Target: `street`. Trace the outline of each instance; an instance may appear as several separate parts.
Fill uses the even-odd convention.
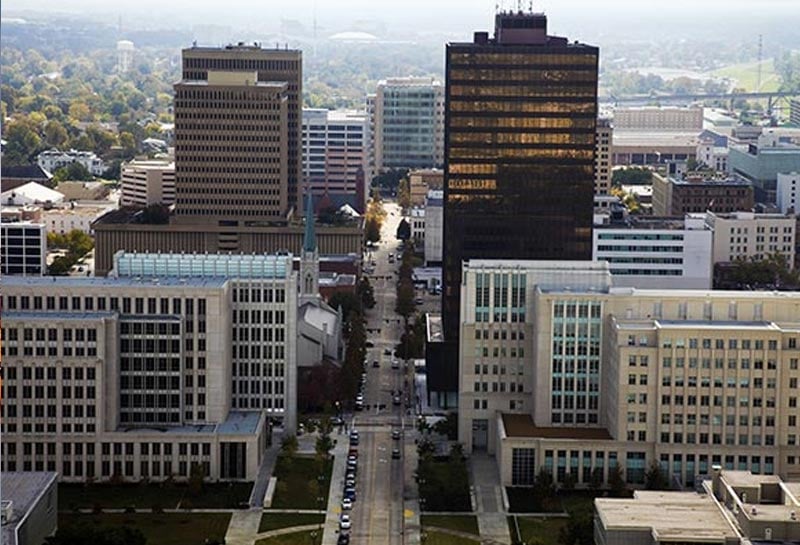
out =
[[[397,254],[396,229],[401,219],[400,208],[393,202],[383,204],[388,213],[382,227],[380,246],[372,249],[365,264],[375,261],[375,268],[370,278],[375,294],[376,306],[367,312],[367,337],[375,346],[368,349],[367,364],[367,381],[364,398],[364,410],[356,413],[352,426],[360,432],[357,486],[357,499],[352,510],[353,524],[350,542],[355,545],[403,544],[403,499],[404,473],[402,459],[392,459],[392,448],[401,448],[405,433],[398,442],[391,437],[392,429],[398,429],[406,420],[404,367],[402,360],[398,369],[392,369],[392,354],[402,332],[401,318],[395,313],[396,288],[398,260],[389,264],[389,253]],[[393,393],[400,393],[401,405],[393,405]],[[375,360],[379,362],[379,368],[372,367]]]

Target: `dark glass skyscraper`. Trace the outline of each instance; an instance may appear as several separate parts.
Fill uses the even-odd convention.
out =
[[[444,216],[444,270],[443,315],[446,341],[458,339],[461,261],[474,258],[572,260],[591,259],[593,207],[593,174],[597,107],[598,48],[547,35],[547,18],[542,14],[515,12],[496,14],[494,38],[486,32],[476,32],[472,43],[449,43],[446,50]]]

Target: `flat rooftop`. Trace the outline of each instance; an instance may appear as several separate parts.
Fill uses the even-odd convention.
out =
[[[684,131],[660,131],[628,129],[615,129],[612,137],[613,141],[613,153],[619,153],[618,148],[636,148],[645,147],[650,148],[673,147],[678,147],[685,148],[696,147],[699,141],[700,130]]]
[[[706,321],[698,320],[655,320],[655,325],[659,328],[682,329],[698,329],[721,330],[761,330],[780,331],[780,329],[774,322],[760,321],[718,321],[710,320]]]
[[[636,491],[633,499],[621,499],[599,498],[595,500],[596,512],[606,530],[636,530],[651,533],[655,542],[672,541],[680,542],[684,541],[697,542],[709,540],[721,541],[726,538],[735,538],[737,534],[720,511],[712,497],[695,493],[662,491]]]
[[[502,414],[501,416],[506,435],[508,437],[542,438],[549,439],[603,440],[612,440],[612,438],[606,429],[600,428],[578,428],[556,427],[540,427],[535,425],[530,415],[520,414]]]
[[[257,433],[262,416],[261,411],[230,411],[225,421],[215,424],[214,423],[182,426],[146,427],[131,426],[121,427],[115,430],[119,433],[144,434],[185,435],[219,434],[230,435],[252,435]]]
[[[9,521],[2,526],[2,543],[6,545],[17,545],[15,529],[18,523],[23,519],[49,486],[57,480],[57,472],[4,472],[0,477],[2,481],[2,501],[12,501],[12,514]]]
[[[47,287],[59,286],[75,288],[104,287],[136,287],[181,286],[197,288],[222,288],[228,279],[224,277],[160,277],[156,278],[134,277],[81,277],[59,276],[36,277],[32,276],[5,276],[2,282],[4,287]]]

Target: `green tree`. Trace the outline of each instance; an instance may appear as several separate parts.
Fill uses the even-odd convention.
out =
[[[609,489],[609,495],[616,498],[627,497],[630,495],[621,469],[618,465],[609,469],[608,483]]]
[[[76,100],[70,104],[68,112],[70,117],[78,121],[92,121],[92,116],[91,111],[89,107],[85,102]]]
[[[94,177],[85,166],[78,162],[74,162],[56,170],[53,174],[53,181],[57,183],[65,181],[90,181],[94,179]]]
[[[594,545],[593,526],[593,515],[592,511],[587,509],[571,512],[566,525],[562,527],[559,532],[558,541],[559,545]]]
[[[413,285],[409,279],[401,279],[397,289],[396,312],[403,317],[406,324],[407,325],[410,316],[414,313],[415,309],[414,295],[415,295]]]
[[[408,177],[404,177],[399,183],[397,193],[397,197],[398,205],[404,210],[405,210],[411,207],[410,180]]]
[[[346,317],[350,316],[354,312],[360,312],[361,304],[357,295],[347,292],[336,292],[329,298],[328,303],[332,308],[336,309],[341,308],[342,310],[342,315]]]
[[[556,485],[551,472],[544,467],[541,467],[534,478],[533,490],[536,497],[542,501],[555,499],[556,495]]]
[[[299,447],[297,437],[294,435],[288,435],[282,440],[281,447],[281,456],[293,457],[296,453]]]
[[[64,127],[61,122],[56,119],[52,119],[45,124],[44,133],[44,138],[45,144],[49,147],[54,147],[59,149],[63,149],[69,137],[67,131]]]
[[[373,243],[377,243],[380,239],[380,230],[381,226],[379,221],[375,218],[371,217],[367,217],[365,221],[365,237],[368,242]]]
[[[652,461],[649,467],[645,473],[645,488],[648,490],[666,490],[670,489],[670,485],[668,475],[663,471],[658,462]]]
[[[36,153],[41,149],[42,141],[38,134],[33,130],[29,124],[19,120],[13,120],[7,124],[5,137],[6,143],[3,160],[8,165],[25,165],[31,163]]]
[[[357,288],[358,296],[360,297],[363,308],[371,309],[375,306],[376,302],[374,295],[374,290],[367,276],[362,276]]]
[[[119,144],[123,149],[123,153],[126,159],[131,158],[135,156],[137,147],[136,142],[134,135],[130,132],[125,131],[120,133],[119,138]]]
[[[206,475],[204,465],[200,463],[193,463],[190,470],[189,485],[189,492],[192,496],[196,497],[202,494]]]
[[[403,241],[408,241],[411,237],[411,227],[408,221],[404,217],[399,224],[396,233],[396,238]]]

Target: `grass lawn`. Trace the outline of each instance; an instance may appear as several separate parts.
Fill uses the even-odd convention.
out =
[[[516,518],[519,526],[520,535],[522,542],[536,542],[545,545],[558,545],[558,540],[560,529],[566,525],[568,519],[562,518],[515,517],[511,516],[508,519],[509,529],[513,542],[516,535],[516,528],[514,522],[514,518]]]
[[[426,531],[427,537],[425,544],[428,545],[479,545],[479,541],[434,531]]]
[[[506,487],[510,505],[510,512],[515,513],[561,513],[565,511],[569,513],[580,510],[593,510],[593,502],[596,495],[593,491],[565,491],[559,492],[556,498],[549,500],[543,500],[535,495],[532,488],[520,487]]]
[[[470,515],[429,515],[423,514],[420,519],[423,526],[431,526],[459,531],[476,535],[480,535],[476,516]]]
[[[743,88],[748,91],[756,91],[758,61],[747,62],[723,67],[712,72],[714,76],[730,78],[737,81],[736,87]],[[775,71],[773,59],[766,59],[762,61],[762,83],[760,91],[765,92],[776,91],[780,84],[780,77]]]
[[[98,527],[117,527],[126,526],[140,530],[146,538],[148,545],[198,545],[204,543],[206,539],[222,540],[226,533],[231,516],[230,514],[211,513],[195,514],[90,514],[62,513],[58,518],[59,529],[84,523]]]
[[[318,496],[323,498],[322,509],[327,505],[333,457],[328,461],[322,473],[324,478],[318,483],[317,479],[320,473],[317,461],[314,457],[296,456],[290,459],[279,457],[275,470],[275,474],[278,480],[272,503],[272,507],[276,509],[319,509],[320,506],[317,501]]]
[[[465,462],[461,460],[456,462],[449,459],[434,459],[426,460],[421,458],[418,468],[420,497],[425,500],[424,510],[428,512],[444,511],[461,512],[471,512],[468,471]]]
[[[297,532],[269,538],[266,538],[256,541],[255,545],[311,545],[312,543],[311,531],[307,531],[305,532]],[[313,543],[319,543],[320,538],[319,534]]]
[[[205,483],[199,496],[191,496],[187,485],[182,483],[118,484],[94,484],[87,486],[80,484],[69,484],[63,483],[58,486],[59,509],[64,512],[80,508],[125,508],[130,506],[142,509],[157,507],[165,509],[175,509],[181,502],[181,507],[208,508],[237,508],[239,503],[248,501],[254,483]]]
[[[259,533],[279,529],[313,524],[324,523],[325,515],[319,514],[307,514],[277,513],[270,513],[268,512],[263,514],[261,520],[259,528]]]

